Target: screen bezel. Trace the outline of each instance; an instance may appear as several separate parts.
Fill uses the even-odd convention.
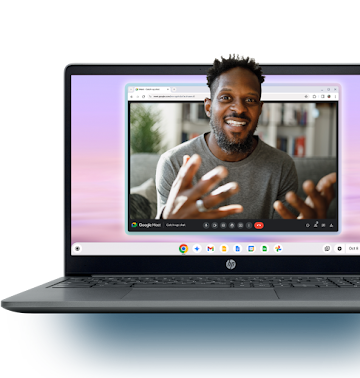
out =
[[[256,274],[354,274],[360,271],[356,264],[360,261],[360,256],[241,256],[241,258],[235,258],[237,265],[235,269],[230,271],[226,268],[225,264],[229,257],[219,256],[193,256],[185,259],[183,255],[177,256],[71,256],[71,75],[206,75],[207,71],[211,65],[197,65],[191,64],[171,65],[90,65],[72,64],[65,68],[65,187],[65,275],[118,274]],[[261,64],[264,75],[360,75],[360,65],[301,65]]]

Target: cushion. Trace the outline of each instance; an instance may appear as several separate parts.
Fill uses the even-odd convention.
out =
[[[144,153],[137,153],[130,156],[130,187],[140,186],[143,183],[150,178],[155,178],[156,169],[158,161],[160,157],[160,154]]]
[[[130,215],[131,219],[154,219],[156,215],[157,209],[157,196],[155,182],[153,178],[150,178],[140,185],[130,189]]]

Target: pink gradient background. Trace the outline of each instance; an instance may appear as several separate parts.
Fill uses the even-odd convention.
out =
[[[304,242],[304,236],[278,234],[274,236],[264,235],[241,236],[237,235],[186,235],[182,234],[166,236],[162,235],[127,235],[124,230],[125,210],[125,85],[129,83],[202,83],[206,81],[204,76],[99,76],[73,76],[71,81],[72,95],[72,113],[72,242],[184,242],[184,235],[187,242],[216,242],[220,241],[285,242]],[[360,76],[266,76],[266,83],[336,83],[342,86],[340,109],[340,151],[341,181],[342,231],[340,235],[306,236],[306,242],[339,242],[360,241],[360,178],[359,174],[360,156],[359,142],[360,138],[360,108],[358,104],[360,81]]]

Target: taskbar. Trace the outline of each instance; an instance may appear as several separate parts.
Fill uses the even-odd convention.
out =
[[[259,219],[252,219],[242,220],[238,219],[216,220],[197,219],[175,220],[169,220],[155,219],[144,220],[130,219],[128,225],[128,231],[132,233],[145,232],[153,233],[156,232],[209,232],[296,232],[338,232],[338,223],[336,219]]]
[[[77,242],[72,245],[70,253],[74,256],[162,256],[257,256],[312,256],[320,255],[327,256],[341,256],[360,255],[360,242],[352,242],[340,241],[337,243],[325,243],[297,242],[285,243],[269,241],[265,242],[253,241],[242,241],[206,242],[201,241],[197,242],[189,242],[185,240],[182,242],[122,242],[117,243],[111,242],[106,243],[102,242]]]

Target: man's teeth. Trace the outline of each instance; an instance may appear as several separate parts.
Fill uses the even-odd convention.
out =
[[[227,120],[226,123],[232,126],[245,126],[246,124],[246,122],[239,122],[232,120]]]

